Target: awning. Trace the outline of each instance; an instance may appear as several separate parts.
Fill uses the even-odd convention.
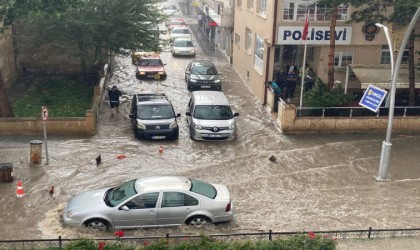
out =
[[[366,89],[369,85],[373,85],[381,88],[390,89],[391,73],[390,71],[391,69],[390,65],[368,65],[354,64],[350,64],[349,66],[359,80],[361,84],[361,89]],[[399,70],[398,77],[396,83],[396,88],[409,88],[409,82],[408,65],[402,65]],[[415,87],[420,89],[420,71],[415,69]]]

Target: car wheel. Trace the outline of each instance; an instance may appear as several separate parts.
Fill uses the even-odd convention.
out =
[[[210,219],[205,216],[195,216],[189,219],[188,218],[187,224],[192,226],[199,227],[204,227],[211,223]]]
[[[86,227],[90,229],[94,229],[100,231],[107,231],[110,227],[108,222],[102,219],[94,219],[87,221],[85,224]]]

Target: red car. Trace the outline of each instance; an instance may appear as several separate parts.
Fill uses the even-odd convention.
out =
[[[169,31],[173,29],[175,27],[187,26],[187,25],[184,19],[180,18],[172,18],[174,19],[170,19],[170,20],[167,26],[168,26]]]
[[[136,69],[136,77],[139,78],[152,78],[157,80],[161,79],[165,79],[167,75],[165,70],[164,65],[159,55],[159,54],[152,53],[154,54],[146,53],[145,54],[141,54],[137,56]]]

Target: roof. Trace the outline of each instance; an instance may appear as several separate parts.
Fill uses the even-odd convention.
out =
[[[152,93],[147,93],[145,94],[136,94],[137,98],[137,102],[143,104],[170,104],[170,102],[167,98],[165,94],[161,93],[156,93],[158,94]]]
[[[361,83],[361,88],[366,89],[370,85],[374,85],[381,88],[385,88],[390,89],[391,73],[391,69],[390,65],[370,65],[354,64],[350,64],[349,66]],[[401,65],[398,74],[396,85],[397,88],[409,88],[409,82],[408,65]],[[420,71],[416,69],[415,74],[415,81],[416,88],[420,88]]]
[[[194,96],[195,105],[229,105],[229,103],[226,97],[223,92],[219,91],[194,91],[193,93],[192,91],[193,98]]]
[[[185,177],[173,176],[155,176],[153,177],[145,177],[137,179],[135,183],[135,187],[137,191],[137,192],[141,192],[159,190],[165,189],[184,190],[190,190],[191,184],[190,180],[189,179]]]
[[[132,55],[132,57],[136,57],[140,59],[146,58],[155,59],[160,59],[160,55],[158,53],[154,52],[133,52]]]
[[[214,65],[211,61],[207,60],[193,60],[191,63],[191,65],[195,65],[198,64],[206,66],[214,66]]]

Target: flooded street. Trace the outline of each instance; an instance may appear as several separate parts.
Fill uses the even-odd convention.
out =
[[[176,175],[190,177],[209,182],[225,184],[230,189],[236,214],[232,222],[206,228],[205,233],[225,233],[266,231],[343,230],[378,228],[418,228],[420,221],[420,135],[393,133],[389,182],[377,182],[374,177],[377,173],[382,142],[385,138],[385,133],[373,134],[337,134],[283,135],[269,113],[238,77],[226,58],[218,53],[208,53],[199,33],[194,34],[199,46],[197,58],[213,60],[222,75],[223,83],[222,88],[234,110],[240,114],[237,120],[239,138],[231,142],[199,142],[191,140],[185,116],[189,95],[184,78],[185,68],[192,58],[173,58],[170,52],[165,51],[161,54],[168,76],[164,81],[143,81],[135,78],[135,69],[130,57],[119,57],[115,59],[114,74],[109,85],[117,85],[123,95],[120,113],[112,118],[106,95],[101,103],[97,132],[94,137],[83,137],[48,135],[49,165],[45,165],[45,156],[41,166],[29,166],[29,142],[34,139],[44,140],[42,136],[0,136],[0,163],[7,162],[14,163],[14,176],[22,181],[26,194],[22,199],[15,196],[16,183],[0,183],[0,239],[21,239],[56,238],[60,235],[64,238],[73,238],[81,236],[96,237],[112,237],[114,232],[98,232],[65,226],[61,221],[62,211],[68,199],[82,191],[113,186],[137,177],[161,175]],[[129,101],[134,93],[161,92],[166,94],[173,103],[176,112],[182,114],[179,119],[180,135],[178,141],[141,141],[134,137],[129,118]],[[126,230],[126,236],[134,236],[195,233],[196,229],[185,227],[177,228]],[[103,163],[97,167],[95,159],[100,153]],[[278,159],[274,163],[267,160],[272,154]],[[51,197],[48,192],[51,186],[55,186],[55,192]],[[163,146],[164,153],[159,155],[159,146]],[[126,159],[117,159],[117,155],[125,155]]]

